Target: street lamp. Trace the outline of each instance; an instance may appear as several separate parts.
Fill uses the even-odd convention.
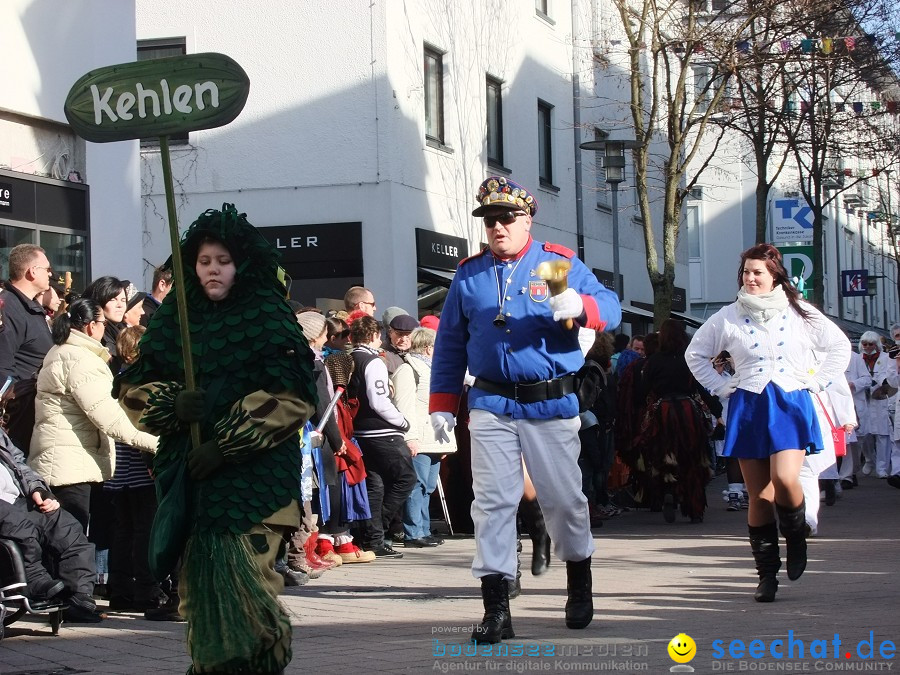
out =
[[[583,142],[579,147],[584,150],[604,151],[604,167],[606,171],[606,182],[611,186],[611,202],[613,233],[613,267],[614,289],[620,301],[624,299],[620,278],[619,238],[618,205],[618,185],[624,181],[625,158],[624,150],[638,148],[642,145],[639,141],[626,139],[606,139]]]

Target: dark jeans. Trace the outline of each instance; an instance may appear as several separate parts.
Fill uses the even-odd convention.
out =
[[[136,487],[106,492],[111,496],[113,520],[109,558],[109,572],[108,585],[111,598],[128,598],[140,603],[149,603],[153,598],[153,591],[160,587],[149,570],[148,554],[150,531],[157,508],[155,486]]]
[[[69,592],[92,594],[96,575],[94,559],[94,546],[88,542],[78,521],[62,508],[47,514],[41,513],[28,498],[20,497],[12,505],[0,500],[0,537],[16,542],[24,558],[26,578],[29,582],[35,581],[49,574],[43,564],[44,554],[48,554],[56,564],[58,578],[63,581]]]
[[[384,535],[394,517],[400,512],[414,487],[417,479],[409,449],[401,435],[374,438],[356,438],[362,451],[367,475],[366,484],[372,518],[365,522],[363,528],[363,547],[369,549],[378,549],[384,546]]]
[[[78,483],[64,486],[51,486],[51,490],[63,508],[67,511],[81,524],[83,532],[87,534],[90,518],[90,512],[92,483]]]
[[[579,432],[579,436],[581,443],[581,451],[578,462],[582,472],[582,490],[591,505],[605,505],[609,503],[609,497],[607,489],[608,477],[614,461],[614,451],[611,432],[605,431],[598,425]]]

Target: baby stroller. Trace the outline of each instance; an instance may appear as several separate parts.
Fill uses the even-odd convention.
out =
[[[23,557],[16,543],[10,540],[0,539],[0,639],[4,637],[5,627],[20,619],[25,613],[48,615],[52,634],[58,635],[62,617],[62,611],[65,607],[64,602],[55,598],[42,602],[32,602],[27,596],[27,585]]]

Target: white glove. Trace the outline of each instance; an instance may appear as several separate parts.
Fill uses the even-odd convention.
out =
[[[551,296],[549,299],[550,306],[553,311],[553,320],[558,321],[577,318],[583,313],[584,309],[583,301],[580,295],[572,288],[567,288],[564,292],[556,296]]]
[[[737,377],[731,377],[719,388],[716,391],[714,395],[719,398],[720,401],[725,401],[737,390],[738,386]]]
[[[815,394],[823,391],[824,388],[821,383],[813,377],[810,377],[805,383],[805,387],[810,393]]]
[[[311,448],[320,448],[324,446],[324,435],[319,432],[315,430],[309,431],[309,436],[310,444]]]
[[[455,418],[452,414],[445,412],[432,412],[430,416],[431,423],[434,430],[436,440],[442,444],[451,442],[450,435],[456,424]]]

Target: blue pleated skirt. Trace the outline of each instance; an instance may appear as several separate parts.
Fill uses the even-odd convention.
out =
[[[723,456],[751,459],[765,459],[778,452],[790,449],[803,449],[808,454],[817,454],[824,446],[811,395],[806,389],[786,392],[777,385],[771,382],[758,394],[738,388],[729,400]]]

